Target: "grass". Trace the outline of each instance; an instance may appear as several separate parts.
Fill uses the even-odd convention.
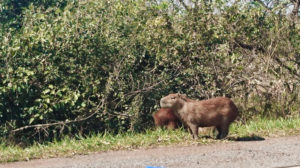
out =
[[[7,162],[27,160],[42,158],[61,157],[67,157],[79,154],[86,154],[99,151],[120,150],[130,150],[138,148],[150,148],[160,146],[181,145],[197,145],[230,141],[235,140],[259,140],[264,138],[262,137],[273,137],[293,135],[300,134],[300,117],[295,118],[281,119],[272,120],[259,118],[251,121],[245,124],[237,123],[231,124],[230,133],[227,139],[221,141],[210,138],[205,138],[203,137],[198,140],[193,140],[189,134],[189,133],[181,129],[175,130],[173,131],[161,129],[153,130],[148,130],[143,133],[126,133],[115,135],[108,133],[92,135],[87,138],[82,138],[76,139],[67,137],[61,141],[57,141],[45,144],[35,144],[26,148],[22,148],[18,146],[8,146],[0,143],[0,163]],[[210,131],[202,133],[200,135],[212,135]]]

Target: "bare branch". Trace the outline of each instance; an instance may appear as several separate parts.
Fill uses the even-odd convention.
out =
[[[235,41],[236,44],[234,45],[236,45],[249,50],[257,50],[263,52],[265,52],[265,49],[259,46],[256,46],[247,44],[236,38]]]
[[[263,1],[259,0],[254,0],[254,2],[257,2],[262,6],[268,11],[271,12],[271,10]]]
[[[179,0],[179,1],[186,10],[189,11],[190,9],[184,1],[185,0]]]
[[[282,61],[277,57],[274,58],[277,63],[284,68],[288,70],[291,74],[295,75],[295,76],[300,78],[300,76],[295,70],[283,63],[283,61]]]
[[[126,95],[134,95],[138,93],[147,92],[155,88],[156,86],[165,81],[166,80],[161,80],[163,81],[160,81],[156,83],[153,84],[153,85],[146,87],[145,87],[141,89],[130,92],[124,95],[128,96]]]
[[[294,4],[294,7],[291,14],[292,19],[296,20],[298,18],[298,14],[300,5],[300,0],[293,0]]]
[[[84,121],[89,119],[98,113],[98,111],[102,106],[98,105],[94,113],[93,113],[86,117],[82,118],[77,118],[73,120],[67,121],[69,120],[56,122],[55,123],[41,124],[29,125],[18,128],[11,131],[13,133],[14,133],[25,130],[31,128],[44,128],[42,129],[52,126],[60,125],[64,126],[68,124],[80,122]]]

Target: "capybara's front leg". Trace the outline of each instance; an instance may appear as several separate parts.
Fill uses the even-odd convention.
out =
[[[196,125],[190,124],[189,126],[192,132],[193,139],[198,139],[198,126]]]
[[[168,129],[172,130],[176,128],[177,124],[176,122],[172,121],[170,121],[167,126]]]

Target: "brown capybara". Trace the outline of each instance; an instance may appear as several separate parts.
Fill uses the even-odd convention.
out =
[[[198,127],[208,127],[215,126],[218,131],[217,139],[221,139],[227,136],[229,129],[230,124],[235,120],[238,115],[238,110],[234,103],[228,98],[223,97],[219,97],[206,100],[198,101],[191,101],[184,95],[176,93],[177,94],[170,94],[160,99],[160,104],[162,108],[171,108],[174,114],[182,120],[188,127],[191,131],[194,139],[198,138]]]
[[[180,121],[178,117],[173,113],[171,108],[162,108],[156,112],[152,115],[155,123],[155,126],[160,127],[167,127],[169,129],[174,129],[179,127],[181,122]]]
[[[167,127],[169,129],[174,129],[179,127],[183,125],[182,124],[180,120],[173,112],[171,108],[162,108],[156,112],[152,115],[154,120],[155,126],[160,127]],[[187,101],[196,101],[191,99],[187,98],[186,98]],[[185,126],[184,126],[185,128],[187,127]]]

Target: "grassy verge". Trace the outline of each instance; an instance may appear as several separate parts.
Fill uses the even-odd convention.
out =
[[[44,144],[35,144],[25,149],[17,146],[7,146],[4,144],[0,144],[0,163],[6,162],[26,160],[41,158],[47,158],[65,156],[71,156],[77,154],[87,154],[92,152],[125,149],[148,148],[156,146],[181,145],[186,145],[205,144],[217,142],[221,142],[235,140],[255,140],[256,138],[284,136],[300,134],[300,118],[279,119],[273,120],[261,119],[253,120],[246,124],[237,123],[231,124],[230,133],[227,140],[218,141],[211,138],[201,138],[197,141],[193,140],[187,132],[183,130],[178,130],[172,131],[159,129],[155,130],[149,130],[144,133],[126,133],[118,135],[114,135],[107,133],[100,135],[93,135],[87,138],[81,138],[77,139],[67,138],[61,141]],[[209,131],[201,134],[204,135],[213,135]]]

